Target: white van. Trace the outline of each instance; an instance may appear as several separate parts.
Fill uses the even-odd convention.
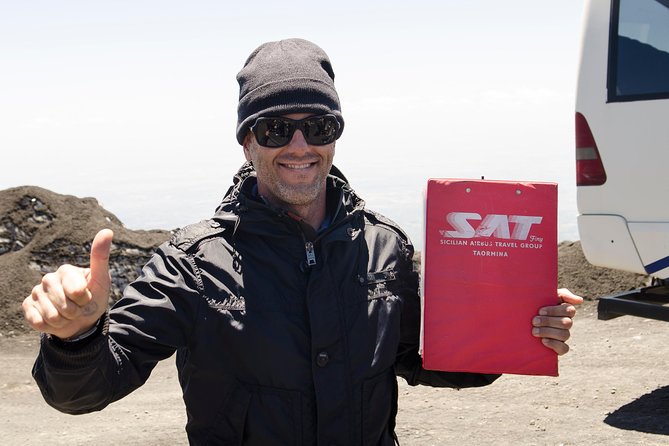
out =
[[[578,226],[583,251],[589,262],[595,265],[650,275],[660,279],[669,279],[669,0],[588,0],[585,8],[576,104],[576,147]]]

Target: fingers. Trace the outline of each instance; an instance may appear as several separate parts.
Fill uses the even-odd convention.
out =
[[[533,326],[532,333],[535,337],[541,338],[543,344],[554,351],[559,355],[563,355],[569,351],[569,346],[565,343],[570,337],[570,330],[573,325],[573,319],[576,314],[576,309],[574,305],[579,305],[583,302],[583,298],[574,294],[567,289],[564,288],[557,291],[558,296],[563,304],[544,307],[539,310],[539,314],[533,318],[532,323]]]
[[[550,321],[554,326],[546,325],[533,327],[532,332],[533,336],[540,338],[543,344],[554,351],[559,355],[567,353],[569,348],[566,342],[570,337],[570,333],[569,328],[560,328],[560,324],[563,327],[571,327],[571,319],[567,318],[563,318],[560,322],[556,321]],[[532,324],[535,324],[534,319]]]
[[[41,286],[37,285],[33,290],[30,296],[25,299],[23,303],[24,314],[29,324],[34,328],[40,331],[48,332],[50,328],[59,329],[66,325],[67,321],[61,314]]]
[[[86,288],[85,269],[79,268],[69,265],[63,265],[54,273],[47,274],[43,277],[40,285],[34,287],[31,295],[35,303],[36,308],[43,309],[46,316],[54,310],[58,312],[63,318],[71,320],[81,316],[81,306],[87,304],[90,299],[90,294]]]
[[[542,343],[547,347],[551,349],[556,352],[560,356],[566,354],[569,350],[569,345],[564,342],[548,338],[542,338]]]
[[[87,282],[88,269],[76,267],[71,265],[63,265],[56,270],[56,275],[52,277],[48,274],[43,277],[42,284],[48,291],[53,289],[53,293],[48,293],[53,296],[64,299],[66,297],[79,306],[85,306],[91,299],[91,294],[88,288],[88,280]]]
[[[539,316],[558,317],[566,317],[573,318],[576,314],[576,308],[572,304],[562,303],[563,304],[552,306],[542,307],[539,311]]]
[[[583,303],[583,298],[574,294],[569,290],[565,288],[557,289],[557,294],[562,302],[562,305],[544,307],[539,310],[539,315],[556,316],[561,316],[574,317],[576,313],[576,309],[573,305],[579,305]]]
[[[570,317],[562,316],[544,316],[536,315],[532,320],[532,324],[534,328],[549,328],[568,331],[572,328],[573,324],[573,319]]]
[[[535,316],[532,321],[533,326],[532,333],[535,337],[541,338],[544,345],[554,350],[559,355],[566,353],[569,349],[565,342],[570,338],[570,329],[573,323],[572,319],[568,317]]]
[[[41,284],[34,287],[32,293],[24,301],[22,306],[26,320],[31,327],[42,332],[54,334],[60,337],[68,337],[75,333],[84,321],[82,317],[83,313],[80,307],[63,295],[61,290],[57,291],[52,288],[47,292],[44,285]]]

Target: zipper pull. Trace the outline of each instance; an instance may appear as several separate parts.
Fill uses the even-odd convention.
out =
[[[307,264],[308,266],[312,266],[316,264],[316,257],[313,243],[311,242],[306,242],[305,244],[306,258]]]

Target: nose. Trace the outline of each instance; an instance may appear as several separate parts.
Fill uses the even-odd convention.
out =
[[[306,141],[302,132],[300,129],[296,129],[287,147],[298,149],[304,149],[309,147],[309,145]]]

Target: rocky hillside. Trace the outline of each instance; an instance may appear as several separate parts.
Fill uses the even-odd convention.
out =
[[[101,228],[111,228],[115,234],[110,260],[113,288],[112,300],[118,299],[126,285],[137,277],[142,265],[147,261],[156,247],[170,237],[171,232],[165,230],[135,231],[125,228],[119,219],[99,205],[96,199],[62,195],[37,187],[20,187],[0,191],[0,335],[17,334],[26,330],[19,305],[45,273],[54,271],[60,264],[69,263],[81,266],[88,265],[90,245],[93,237]],[[604,295],[636,288],[647,284],[646,276],[593,267],[584,259],[579,242],[562,242],[558,248],[559,277],[558,283],[587,298],[592,299]]]
[[[110,268],[113,282],[112,299],[118,299],[126,285],[136,278],[142,265],[147,261],[156,247],[170,237],[170,231],[159,230],[149,231],[135,231],[125,228],[118,218],[101,207],[95,198],[81,198],[59,194],[37,187],[27,186],[0,191],[0,334],[5,335],[25,331],[20,305],[23,299],[30,294],[32,287],[39,282],[43,274],[54,271],[64,262],[86,267],[89,262],[89,251],[93,237],[101,229],[110,227],[115,233],[110,259]]]

